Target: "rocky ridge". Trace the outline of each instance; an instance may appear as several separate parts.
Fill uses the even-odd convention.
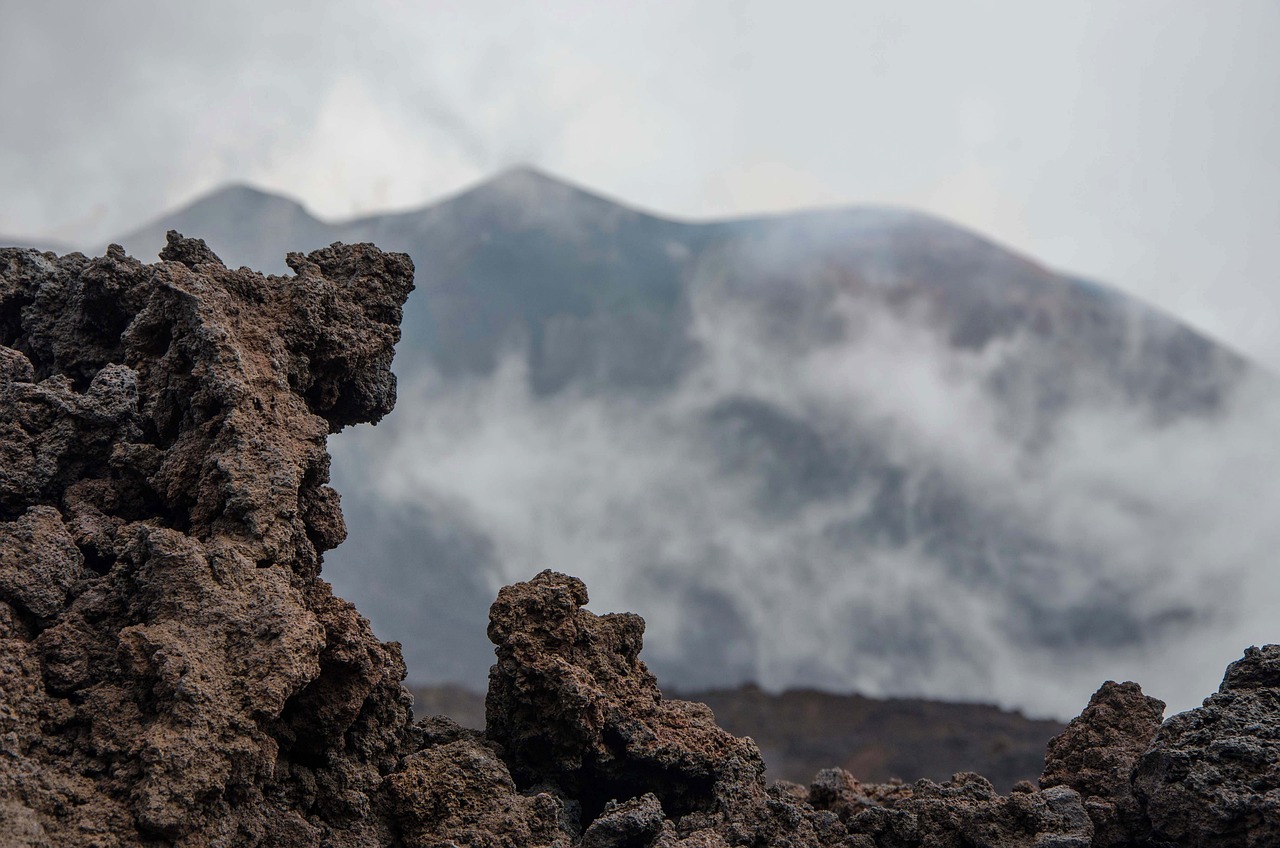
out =
[[[663,683],[664,696],[707,704],[715,714],[717,725],[736,736],[750,736],[758,745],[767,766],[766,779],[806,783],[820,770],[837,765],[870,782],[885,782],[897,778],[945,780],[958,771],[978,771],[1004,792],[1021,780],[1037,780],[1044,766],[1046,741],[1065,730],[1065,722],[1035,719],[991,705],[918,699],[883,699],[813,690],[789,690],[777,694],[751,684],[731,689],[683,691]],[[484,728],[484,695],[457,685],[414,685],[412,667],[407,685],[414,698],[415,717],[445,715],[467,728]]]
[[[346,535],[337,494],[328,485],[327,434],[387,414],[396,399],[390,364],[414,270],[408,257],[361,244],[290,254],[291,278],[228,269],[201,241],[170,233],[159,264],[143,265],[113,246],[102,258],[0,249],[0,842],[7,846],[589,846],[593,848],[752,846],[904,846],[1274,845],[1280,835],[1280,645],[1249,650],[1203,707],[1159,723],[1163,706],[1131,684],[1106,684],[1051,748],[1040,787],[1025,782],[1003,797],[981,776],[961,773],[944,783],[864,785],[843,769],[822,771],[810,786],[767,782],[756,743],[727,734],[701,704],[665,699],[640,657],[645,623],[633,614],[594,615],[581,580],[549,571],[502,591],[490,613],[489,638],[497,645],[482,734],[441,718],[412,719],[398,644],[378,642],[366,621],[319,578],[322,556]]]

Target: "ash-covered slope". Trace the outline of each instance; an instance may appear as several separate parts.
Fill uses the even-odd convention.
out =
[[[979,775],[961,774],[944,784],[864,785],[838,768],[821,773],[811,787],[766,784],[756,744],[720,730],[705,705],[664,699],[640,656],[645,622],[634,614],[593,615],[581,580],[548,571],[501,591],[490,612],[488,635],[496,646],[483,735],[439,718],[412,723],[398,648],[375,640],[365,619],[318,578],[323,554],[343,539],[337,494],[327,486],[326,437],[344,426],[383,417],[396,398],[389,366],[413,272],[407,257],[356,244],[288,255],[293,278],[228,270],[203,242],[172,233],[157,265],[142,265],[114,246],[100,259],[0,249],[0,844],[31,848],[417,846],[640,848],[821,848],[992,845],[1082,848],[1094,844],[1272,845],[1280,835],[1275,795],[1280,789],[1280,646],[1249,650],[1202,709],[1159,726],[1160,707],[1131,686],[1107,685],[1053,747],[1042,790],[1028,783],[1002,798]]]
[[[489,647],[479,624],[496,589],[551,564],[584,577],[604,608],[635,609],[656,624],[649,657],[664,678],[687,690],[755,682],[769,689],[810,687],[885,696],[981,699],[1065,719],[1100,678],[1147,674],[1156,692],[1189,707],[1241,644],[1262,640],[1280,589],[1259,565],[1259,553],[1280,545],[1280,530],[1266,506],[1280,498],[1280,455],[1270,435],[1280,423],[1280,392],[1240,358],[1159,312],[1103,287],[1055,273],[961,229],[905,210],[853,209],[704,224],[664,221],[525,168],[422,210],[324,225],[293,203],[239,188],[211,195],[171,219],[197,221],[228,262],[277,262],[287,249],[367,239],[421,260],[396,364],[402,402],[383,425],[334,439],[334,478],[351,496],[349,541],[330,555],[330,578],[369,615],[380,635],[402,641],[412,678],[482,687]],[[169,218],[127,243],[142,255],[157,249]]]

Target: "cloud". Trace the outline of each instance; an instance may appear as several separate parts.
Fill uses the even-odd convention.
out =
[[[998,169],[969,162],[916,194],[904,195],[899,201],[904,206],[925,209],[949,220],[964,220],[975,229],[993,239],[1009,245],[1022,245],[1034,243],[1035,239],[1028,224],[1026,207],[1013,192],[1001,185],[1002,175]]]
[[[1263,316],[1280,314],[1269,280],[1271,236],[1280,222],[1280,172],[1271,153],[1280,143],[1272,46],[1280,29],[1280,11],[1260,2],[1217,16],[1195,3],[1033,7],[1020,3],[802,4],[785,7],[752,1],[630,7],[565,0],[535,5],[373,2],[162,4],[137,0],[90,6],[59,0],[43,4],[6,2],[0,32],[0,94],[11,115],[0,130],[0,232],[97,244],[226,181],[260,180],[329,217],[367,210],[382,198],[398,208],[438,199],[480,175],[520,162],[539,166],[650,209],[685,217],[740,215],[812,202],[914,203],[993,234],[1049,264],[1121,285],[1273,365],[1280,365],[1280,332]]]
[[[459,524],[484,537],[489,554],[472,572],[488,593],[549,566],[586,579],[596,611],[635,610],[647,618],[646,657],[666,683],[688,688],[753,680],[768,687],[811,686],[876,694],[990,700],[1043,715],[1072,716],[1104,678],[1134,679],[1179,710],[1214,690],[1222,668],[1248,644],[1268,640],[1280,586],[1266,560],[1280,539],[1269,508],[1280,498],[1280,452],[1269,439],[1280,419],[1274,386],[1263,379],[1238,391],[1232,407],[1218,416],[1157,423],[1149,414],[1099,396],[1057,419],[1048,446],[1009,426],[1009,411],[991,388],[999,369],[1037,355],[1033,340],[1017,337],[969,351],[955,349],[921,316],[890,311],[874,299],[839,296],[822,316],[839,315],[840,333],[823,337],[804,324],[780,335],[768,312],[696,282],[691,333],[701,353],[697,364],[669,394],[617,394],[571,388],[547,397],[531,391],[524,356],[513,350],[492,376],[402,384],[400,408],[377,429],[337,440],[339,468],[363,467],[356,491],[400,508],[446,502]],[[368,612],[386,636],[414,643],[415,623],[368,608],[340,562],[330,577]],[[416,577],[405,571],[406,593],[441,565],[437,561]],[[448,673],[478,683],[483,669],[455,669]],[[439,676],[438,669],[412,665],[411,674]],[[477,624],[473,656],[486,654]]]
[[[705,195],[710,203],[716,206],[737,210],[755,210],[777,212],[850,204],[851,198],[843,196],[815,175],[782,161],[762,158],[731,169],[727,168],[705,178]]]
[[[487,156],[465,128],[451,121],[437,121],[437,126],[422,127],[397,109],[397,104],[379,96],[362,77],[348,74],[335,79],[305,132],[283,133],[268,146],[250,172],[251,182],[284,193],[293,186],[305,184],[315,209],[329,218],[346,218],[417,205],[424,195],[456,190],[487,175]]]
[[[323,216],[426,201],[505,165],[526,160],[647,207],[698,218],[831,198],[918,203],[992,232],[1042,261],[1117,282],[1274,365],[1280,362],[1271,242],[1280,218],[1274,45],[1280,14],[1272,4],[1243,5],[1233,16],[1161,5],[1161,28],[1147,26],[1155,5],[1033,7],[1028,4],[790,7],[756,3],[628,8],[565,1],[514,10],[505,3],[133,3],[5,3],[0,9],[0,94],[10,118],[0,126],[0,231],[97,242],[230,179],[252,179],[301,198]],[[919,667],[954,692],[985,692],[983,674],[995,675],[999,697],[1058,710],[1099,674],[1170,679],[1170,691],[1203,693],[1209,681],[1177,682],[1178,659],[1213,650],[1212,675],[1247,641],[1268,639],[1254,608],[1276,595],[1259,563],[1271,548],[1270,406],[1242,395],[1230,423],[1154,427],[1124,410],[1097,406],[1061,423],[1054,452],[1023,456],[1005,413],[986,402],[983,379],[1017,348],[955,358],[910,326],[872,325],[887,346],[753,350],[755,329],[729,332],[705,310],[697,332],[709,358],[674,395],[644,404],[587,396],[551,404],[523,395],[518,356],[496,383],[424,385],[421,409],[405,393],[402,495],[406,523],[444,512],[475,533],[439,542],[472,551],[489,585],[542,562],[598,576],[597,596],[617,607],[644,606],[655,651],[675,664],[680,638],[731,670],[769,680],[838,679],[870,687],[910,684],[910,672],[875,651],[914,632],[882,611],[905,602],[949,649]],[[858,448],[868,427],[901,463],[920,456],[1009,515],[1052,543],[1084,547],[1095,563],[1078,583],[1046,570],[1011,576],[1014,587],[1043,581],[1063,603],[1039,612],[1072,634],[1071,600],[1117,597],[1133,622],[1171,622],[1190,604],[1220,612],[1188,630],[1206,637],[1176,647],[1094,653],[1045,682],[1038,648],[1000,642],[1027,612],[954,578],[925,546],[851,547],[848,536],[882,493],[867,487],[812,503],[796,494],[786,523],[759,509],[759,481],[706,447],[735,426],[766,455],[774,438],[816,444],[817,468]],[[927,605],[914,575],[931,575],[954,606]],[[774,639],[768,630],[786,612],[811,618]],[[907,477],[899,500],[906,505],[935,478]],[[763,464],[773,483],[787,483],[785,463]],[[668,602],[677,586],[698,603],[689,609]]]

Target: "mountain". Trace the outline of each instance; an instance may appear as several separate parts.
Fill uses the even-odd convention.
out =
[[[886,782],[897,779],[912,783],[921,778],[942,782],[959,772],[977,772],[1005,791],[1021,780],[1036,781],[1044,767],[1046,744],[1065,729],[1060,722],[1034,720],[984,704],[958,704],[906,699],[883,700],[809,690],[789,690],[775,695],[748,684],[742,687],[698,692],[663,692],[668,697],[704,703],[711,708],[719,725],[735,735],[751,737],[760,748],[769,779],[808,784],[821,769],[839,766],[866,782]],[[467,728],[485,728],[485,696],[455,685],[413,687],[415,715],[420,719],[443,714]]]
[[[30,247],[46,252],[53,252],[61,255],[71,252],[71,248],[64,244],[50,240],[8,236],[0,234],[0,247]]]
[[[166,230],[173,229],[186,233],[199,233],[231,267],[245,265],[265,273],[289,273],[279,246],[287,244],[290,250],[308,251],[325,246],[342,238],[338,230],[314,218],[297,202],[243,185],[230,185],[217,190],[186,207],[156,220],[117,239],[133,256],[153,257],[164,247]]]
[[[582,580],[550,569],[499,591],[487,618],[494,651],[481,733],[439,716],[414,719],[399,646],[376,638],[369,621],[320,577],[323,554],[343,542],[343,513],[328,479],[327,436],[357,423],[382,420],[397,402],[391,365],[414,275],[410,259],[366,245],[339,245],[291,257],[297,278],[227,269],[202,241],[172,232],[157,264],[143,264],[113,245],[101,258],[0,249],[0,795],[0,845],[137,848],[166,845],[294,848],[392,846],[729,846],[836,848],[859,846],[1260,846],[1280,844],[1280,645],[1246,649],[1202,707],[1163,721],[1164,703],[1130,683],[1105,682],[1045,751],[1042,771],[1016,751],[1037,731],[1022,718],[987,707],[889,702],[805,692],[773,697],[756,690],[706,694],[723,717],[762,728],[760,743],[722,730],[709,705],[668,697],[642,659],[647,622],[635,613],[596,615]],[[986,761],[1009,777],[1041,771],[1038,784],[1020,780],[1004,797],[980,774],[962,770],[946,781],[867,783],[843,768],[823,768],[807,783],[766,783],[765,751],[782,767],[813,763],[843,762],[865,775]],[[844,585],[836,581],[773,631],[802,637]],[[549,422],[581,443],[572,407]],[[578,486],[593,502],[616,492]]]
[[[418,307],[405,329],[406,346],[451,375],[492,372],[501,351],[516,337],[527,346],[532,384],[541,394],[582,378],[600,385],[668,383],[684,372],[678,362],[687,328],[689,296],[707,289],[807,323],[786,330],[795,336],[824,331],[822,311],[840,295],[881,300],[897,311],[923,308],[955,347],[973,350],[1028,329],[1054,346],[1053,375],[1076,380],[1101,380],[1165,411],[1213,406],[1228,374],[1244,367],[1238,358],[1150,307],[1096,284],[1056,274],[967,232],[917,213],[862,208],[690,226],[640,213],[528,168],[515,168],[457,197],[420,210],[328,224],[315,219],[298,203],[245,186],[228,186],[117,240],[131,253],[148,257],[161,249],[167,229],[199,233],[227,263],[287,274],[282,249],[311,250],[336,240],[373,242],[420,258]],[[1036,373],[1042,403],[1061,402],[1065,387]]]
[[[284,273],[283,254],[342,240],[410,253],[418,268],[395,364],[401,401],[386,421],[334,437],[333,484],[346,495],[349,541],[327,556],[326,575],[389,637],[403,642],[412,680],[481,685],[492,654],[480,624],[494,590],[548,566],[584,576],[604,608],[635,609],[657,627],[645,654],[664,679],[686,690],[757,682],[769,688],[812,687],[874,695],[990,699],[1045,715],[1072,715],[1102,677],[1140,676],[1166,701],[1199,695],[1264,620],[1275,590],[1257,562],[1276,534],[1268,511],[1280,461],[1270,443],[1274,387],[1254,366],[1161,312],[1102,285],[1055,272],[949,223],[902,209],[847,209],[704,223],[677,222],[641,212],[530,169],[516,169],[424,209],[325,224],[294,202],[240,186],[221,190],[120,240],[134,255],[152,255],[169,227],[204,238],[225,261]],[[1188,653],[1207,658],[1188,671]]]

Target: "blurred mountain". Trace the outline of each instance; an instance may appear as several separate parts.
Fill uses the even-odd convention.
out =
[[[297,202],[241,185],[228,186],[117,240],[133,255],[156,255],[168,229],[200,234],[228,264],[287,274],[283,248],[307,251],[336,241],[367,241],[417,257],[420,292],[405,330],[404,352],[423,355],[449,376],[490,373],[513,341],[526,348],[531,385],[542,394],[574,382],[610,390],[669,384],[683,373],[694,350],[687,338],[690,297],[709,294],[757,306],[769,315],[769,330],[793,344],[820,341],[837,331],[829,308],[839,295],[869,300],[900,314],[922,314],[958,349],[976,349],[1026,333],[1046,345],[1045,361],[1002,375],[1006,391],[1026,390],[1050,413],[1085,390],[1117,392],[1163,414],[1214,408],[1245,366],[1238,357],[1156,310],[1097,284],[1056,274],[962,229],[903,210],[856,209],[694,225],[648,216],[527,168],[516,168],[450,200],[416,211],[368,217],[337,225],[317,221]]]
[[[705,703],[714,711],[717,724],[737,736],[749,736],[759,745],[771,780],[787,780],[808,786],[819,770],[839,766],[865,782],[887,782],[896,778],[910,783],[921,778],[944,782],[957,772],[972,771],[984,775],[1004,793],[1020,780],[1037,781],[1044,768],[1045,750],[1050,739],[1063,731],[1065,725],[1054,721],[1038,721],[985,704],[945,703],[914,699],[877,699],[807,690],[789,690],[775,695],[750,684],[729,689],[664,693],[669,697]],[[455,685],[412,687],[416,716],[446,715],[465,727],[483,730],[485,724],[484,695]]]
[[[52,240],[8,236],[0,234],[0,247],[28,247],[47,252],[53,252],[63,255],[72,251],[72,247]]]
[[[294,245],[287,250],[309,251],[341,239],[338,229],[323,223],[313,217],[297,202],[243,185],[228,185],[173,213],[164,216],[117,239],[133,256],[154,257],[165,244],[165,234],[170,228],[185,233],[200,233],[206,241],[230,267],[244,265],[265,273],[288,274],[281,245]]]
[[[329,556],[325,574],[370,617],[381,636],[403,641],[412,680],[481,684],[491,654],[481,626],[496,587],[547,566],[584,576],[607,607],[635,609],[651,622],[646,656],[665,681],[685,689],[759,682],[892,695],[991,698],[1048,713],[1073,714],[1101,678],[1132,667],[1179,666],[1169,653],[1239,613],[1249,566],[1242,551],[1225,549],[1205,527],[1252,533],[1251,512],[1227,496],[1212,504],[1188,492],[1188,477],[1260,471],[1272,457],[1254,454],[1256,469],[1238,470],[1240,398],[1260,377],[1245,360],[1155,309],[1098,284],[1057,273],[951,224],[902,209],[850,209],[690,224],[645,214],[530,169],[516,169],[425,209],[328,224],[296,203],[245,187],[225,188],[120,240],[134,256],[153,256],[169,227],[204,239],[227,262],[284,274],[284,253],[359,240],[413,255],[418,271],[397,356],[401,404],[384,423],[334,438],[334,483],[344,496],[350,540]]]
[[[986,776],[1004,792],[1023,779],[1036,782],[1044,767],[1045,749],[1050,739],[1063,731],[1062,723],[1032,719],[982,703],[946,703],[916,699],[878,699],[808,690],[789,690],[775,695],[753,686],[672,695],[708,704],[719,724],[737,735],[750,735],[760,747],[771,777],[808,785],[825,763],[833,763],[863,780],[889,781],[896,778],[910,783],[921,778],[942,782],[961,771],[975,771]]]

